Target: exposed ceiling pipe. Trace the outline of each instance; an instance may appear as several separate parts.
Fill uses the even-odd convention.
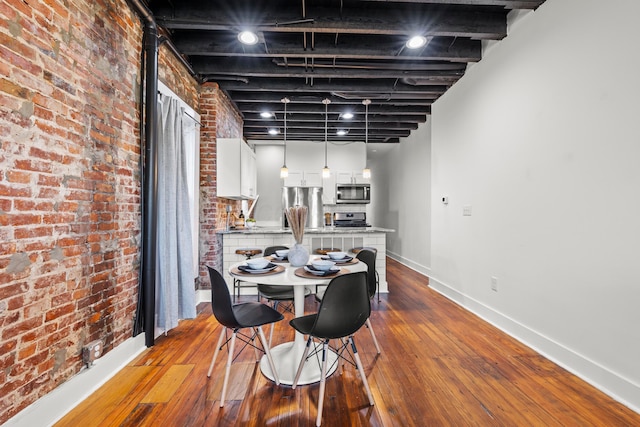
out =
[[[158,173],[157,142],[158,137],[156,128],[157,116],[158,66],[158,39],[157,26],[152,13],[141,0],[127,0],[130,6],[141,18],[144,24],[144,45],[145,61],[141,66],[145,70],[144,77],[145,96],[144,101],[144,139],[143,143],[144,163],[142,189],[143,193],[142,202],[142,257],[138,304],[136,311],[136,324],[134,328],[134,336],[145,330],[145,345],[149,347],[154,346],[155,304],[157,237],[157,177]]]

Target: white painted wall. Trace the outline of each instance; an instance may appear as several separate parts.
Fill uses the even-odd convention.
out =
[[[484,58],[433,105],[432,158],[431,285],[504,329],[638,411],[640,407],[640,107],[640,25],[640,3],[636,0],[548,0],[543,6],[520,19],[506,39],[491,47]],[[434,201],[446,193],[450,199],[448,207]],[[491,276],[498,278],[498,292],[491,291]],[[462,216],[464,205],[472,206],[472,216]]]
[[[378,226],[396,230],[396,232],[387,234],[387,254],[418,271],[428,275],[430,270],[431,256],[430,241],[431,237],[430,214],[432,200],[431,193],[431,120],[428,120],[408,137],[402,139],[400,143],[385,147],[380,144],[372,144],[377,151],[368,157],[372,172],[372,201],[370,207],[369,222]]]

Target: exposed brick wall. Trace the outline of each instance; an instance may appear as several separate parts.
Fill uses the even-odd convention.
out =
[[[201,122],[203,126],[201,131],[200,180],[200,216],[201,220],[200,237],[200,275],[201,289],[209,286],[208,273],[206,269],[206,264],[218,269],[222,268],[221,260],[222,248],[221,240],[215,232],[224,228],[226,224],[226,205],[231,203],[238,212],[240,202],[216,197],[216,138],[221,137],[242,137],[243,120],[229,100],[216,83],[206,83],[201,87],[200,104]]]
[[[199,86],[195,80],[167,47],[166,44],[161,44],[158,57],[159,66],[158,73],[158,78],[178,96],[192,108],[199,112]]]
[[[140,165],[139,120],[141,24],[124,0],[8,0],[0,2],[0,424],[80,371],[82,345],[97,338],[104,339],[107,352],[132,336],[134,314],[136,309],[140,247]],[[199,86],[165,48],[160,49],[160,78],[193,107],[199,106]]]

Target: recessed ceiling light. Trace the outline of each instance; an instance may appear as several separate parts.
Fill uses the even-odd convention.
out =
[[[269,118],[273,117],[273,115],[272,113],[267,111],[264,111],[260,113],[260,116],[263,118]]]
[[[272,128],[271,127],[268,131],[269,134],[274,136],[279,134],[279,130]]]
[[[422,47],[426,44],[427,40],[425,36],[417,35],[412,37],[406,42],[406,47],[410,49],[416,49]]]
[[[341,117],[345,119],[352,119],[354,117],[353,113],[349,112],[346,112],[342,114],[341,113]]]
[[[249,45],[253,45],[257,43],[259,39],[258,38],[258,37],[254,32],[250,31],[242,31],[242,32],[238,34],[238,40],[244,44]]]
[[[346,130],[337,130],[336,134],[339,136],[343,136],[347,135],[348,131]]]

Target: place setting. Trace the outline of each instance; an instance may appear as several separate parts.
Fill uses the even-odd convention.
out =
[[[245,263],[231,269],[230,273],[237,275],[264,275],[282,273],[285,269],[285,267],[281,265],[277,265],[273,263],[267,258],[248,259]]]
[[[337,265],[357,264],[359,261],[357,258],[349,256],[346,252],[337,251],[335,252],[327,252],[327,254],[320,257],[323,260],[328,260],[333,262]]]
[[[346,273],[349,271],[336,265],[336,263],[330,260],[325,260],[320,258],[316,258],[311,263],[299,268],[295,270],[295,275],[300,277],[309,278],[318,278],[331,277]]]
[[[288,257],[289,249],[284,249],[280,250],[276,250],[275,253],[265,258],[267,259],[272,263],[287,263],[289,262]]]

